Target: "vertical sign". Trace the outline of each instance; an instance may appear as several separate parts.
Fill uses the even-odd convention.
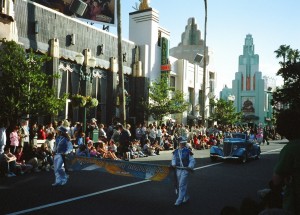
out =
[[[167,38],[163,37],[161,39],[161,72],[164,73],[162,72],[167,72],[171,70],[171,65],[169,63],[169,42]]]

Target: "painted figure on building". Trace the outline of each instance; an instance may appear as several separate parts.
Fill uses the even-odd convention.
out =
[[[248,98],[243,104],[242,111],[248,113],[254,113],[255,111],[254,106],[253,108],[253,104]]]

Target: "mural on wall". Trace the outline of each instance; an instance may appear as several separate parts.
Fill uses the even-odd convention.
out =
[[[253,113],[255,112],[254,103],[254,97],[242,97],[242,112],[246,113],[247,114]]]
[[[57,0],[53,1],[49,0],[35,0],[33,1],[50,8],[69,16],[75,17],[83,21],[95,23],[116,25],[116,7],[115,0]]]

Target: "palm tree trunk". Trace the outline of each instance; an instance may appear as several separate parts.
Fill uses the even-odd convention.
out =
[[[121,125],[122,123],[125,127],[126,121],[126,102],[125,98],[124,81],[123,65],[122,50],[122,35],[121,16],[121,0],[118,0],[117,3],[117,18],[118,22],[117,24],[118,46],[118,68],[119,80],[118,93],[121,98],[119,99],[120,103],[120,117]]]

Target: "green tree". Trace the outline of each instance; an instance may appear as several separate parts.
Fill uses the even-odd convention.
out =
[[[300,116],[299,108],[300,106],[300,62],[299,53],[298,49],[290,49],[288,55],[288,59],[287,63],[278,70],[277,75],[282,76],[284,83],[282,87],[277,87],[273,95],[272,105],[273,105],[275,111],[276,121],[277,130],[279,134],[292,139],[299,138],[299,130],[296,125],[300,120],[299,116]]]
[[[283,60],[282,62],[278,62],[283,66],[281,67],[285,67],[286,63],[286,61],[288,54],[290,50],[290,46],[288,45],[281,45],[278,49],[274,51],[276,54],[276,58],[281,58],[282,56]]]
[[[282,65],[282,67],[278,70],[277,75],[282,76],[284,82],[283,86],[279,87],[277,87],[275,93],[274,91],[273,96],[272,105],[273,105],[275,110],[279,113],[283,106],[286,109],[296,109],[300,107],[300,62],[299,53],[298,49],[295,50],[291,49],[289,51],[289,57],[287,62],[286,65]]]
[[[288,53],[287,60],[288,58],[288,62],[286,63],[291,64],[299,62],[300,58],[300,53],[298,49],[290,49]]]
[[[169,114],[183,113],[183,112],[187,110],[188,106],[188,104],[184,99],[184,94],[181,92],[183,91],[175,90],[169,86],[169,83],[168,78],[166,75],[162,75],[161,79],[159,81],[153,82],[149,88],[149,100],[151,101],[142,101],[142,105],[144,109],[146,112],[147,116],[151,116],[156,120],[162,121],[163,117]]]
[[[1,118],[4,118],[8,120],[12,123],[17,121],[20,117],[28,114],[36,116],[40,116],[49,115],[53,116],[57,115],[59,111],[63,109],[65,104],[66,95],[60,99],[57,98],[55,91],[51,86],[55,78],[59,78],[58,75],[48,75],[43,72],[43,67],[50,58],[44,55],[36,55],[31,49],[29,53],[26,53],[24,49],[14,41],[7,41],[3,38],[0,42],[1,46],[0,51],[0,100],[2,104],[0,107]]]
[[[214,99],[210,99],[210,104],[213,108],[214,110],[211,116],[212,120],[218,122],[218,124],[228,125],[229,124],[234,124],[240,121],[242,116],[242,113],[237,113],[233,103],[232,101],[227,101],[223,99],[220,99],[215,101]]]

